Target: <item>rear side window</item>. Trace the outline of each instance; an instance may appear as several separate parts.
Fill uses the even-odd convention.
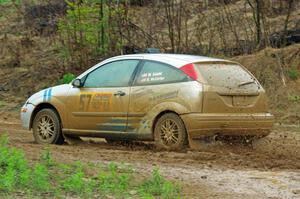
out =
[[[195,68],[210,85],[224,87],[238,87],[246,85],[256,85],[258,84],[252,76],[245,70],[240,66],[235,64],[195,64]]]
[[[183,73],[183,72],[176,68],[163,63],[151,61],[145,61],[140,72],[137,77],[135,85],[145,85],[162,84],[180,82],[189,80],[189,79],[186,74]]]

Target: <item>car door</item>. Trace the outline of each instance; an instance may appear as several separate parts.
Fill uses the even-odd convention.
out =
[[[140,60],[135,59],[133,60],[122,60],[110,62],[97,68],[82,78],[83,84],[82,88],[72,88],[69,93],[67,101],[67,109],[69,117],[69,123],[70,131],[79,131],[102,132],[112,132],[116,131],[121,132],[126,131],[127,125],[127,118],[129,101],[130,91],[129,86],[139,61]]]
[[[201,102],[199,94],[195,94],[196,100],[191,100],[189,99],[194,98],[192,90],[197,91],[190,83],[189,77],[178,69],[167,64],[155,61],[149,61],[145,60],[140,66],[141,68],[138,73],[131,89],[131,93],[129,109],[128,126],[128,130],[137,133],[141,136],[147,136],[151,135],[151,128],[154,117],[155,117],[154,112],[157,111],[154,107],[161,106],[166,109],[170,108],[176,104],[180,104],[185,107],[191,107],[196,106],[201,107]]]

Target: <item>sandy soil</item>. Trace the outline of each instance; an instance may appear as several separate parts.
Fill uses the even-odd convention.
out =
[[[256,142],[252,145],[246,146],[237,143],[233,144],[221,142],[216,142],[208,145],[200,151],[188,150],[181,152],[172,152],[156,151],[151,143],[143,143],[139,142],[128,145],[124,145],[118,144],[110,145],[101,139],[95,139],[85,138],[82,143],[71,145],[66,144],[61,146],[51,145],[50,149],[55,159],[61,162],[69,162],[79,160],[86,162],[99,162],[106,163],[111,161],[128,163],[134,165],[137,171],[144,175],[148,175],[154,167],[158,166],[165,177],[179,181],[183,187],[183,198],[300,198],[300,127],[294,126],[277,126],[274,130],[271,135]],[[34,161],[38,159],[41,151],[44,146],[35,144],[31,132],[22,130],[18,120],[8,118],[4,121],[0,121],[0,134],[8,133],[11,145],[23,149],[30,160]]]

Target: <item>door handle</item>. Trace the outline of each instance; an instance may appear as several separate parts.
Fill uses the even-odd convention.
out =
[[[121,91],[116,91],[118,92],[114,93],[114,96],[125,96],[127,94],[125,92]]]

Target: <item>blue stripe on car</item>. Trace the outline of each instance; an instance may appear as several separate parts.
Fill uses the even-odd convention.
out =
[[[48,92],[48,96],[47,94],[48,98],[49,102],[51,100],[52,92],[52,88],[50,88]]]
[[[44,90],[43,101],[46,101],[47,93],[48,90],[46,88],[45,92]]]

